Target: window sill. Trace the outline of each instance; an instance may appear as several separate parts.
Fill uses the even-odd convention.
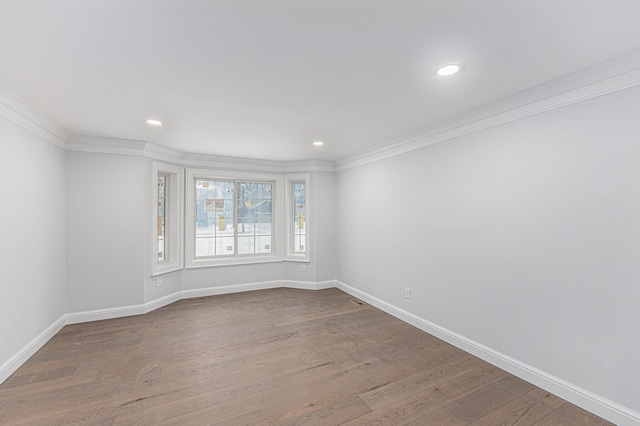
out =
[[[285,261],[289,262],[293,262],[310,263],[309,255],[305,254],[289,254],[284,256],[282,260]]]
[[[184,269],[182,265],[180,264],[162,264],[157,266],[156,266],[155,270],[152,272],[151,277],[153,277],[173,272],[178,271]]]
[[[188,261],[185,269],[212,267],[224,266],[243,265],[280,262],[283,260],[281,257],[273,255],[267,255],[265,256],[233,256],[211,259],[212,258],[202,259],[195,259]]]

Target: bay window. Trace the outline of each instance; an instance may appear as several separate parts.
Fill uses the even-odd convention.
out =
[[[153,202],[153,243],[154,251],[152,276],[179,269],[284,261],[309,262],[310,256],[310,204],[310,174],[284,175],[221,171],[206,169],[186,169],[154,162],[152,166],[154,187]]]
[[[269,262],[281,260],[278,234],[281,230],[280,209],[278,205],[282,178],[278,175],[270,175],[234,172],[218,172],[209,170],[187,169],[187,197],[186,212],[187,216],[186,251],[187,267],[200,267],[222,265]]]
[[[184,180],[184,173],[183,168],[153,161],[151,178],[153,183],[152,205],[153,217],[152,221],[153,227],[153,247],[152,276],[158,275],[182,269],[184,264],[183,236]]]
[[[309,174],[298,174],[294,175],[285,175],[287,189],[286,210],[286,251],[283,259],[290,261],[297,261],[308,262],[310,258],[309,251],[309,228],[310,222],[309,218],[310,208],[309,202],[310,180]]]

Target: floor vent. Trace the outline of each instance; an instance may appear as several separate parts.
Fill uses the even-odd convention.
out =
[[[366,303],[358,299],[353,299],[352,298],[351,303],[361,306],[366,305]]]
[[[198,297],[186,299],[190,302],[200,301],[209,299],[211,297],[207,296],[202,296],[204,297]]]

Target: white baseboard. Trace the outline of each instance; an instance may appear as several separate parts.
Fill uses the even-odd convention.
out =
[[[312,282],[288,280],[275,280],[271,281],[260,282],[222,286],[180,291],[180,299],[185,299],[199,297],[204,297],[225,294],[244,292],[277,288],[281,287],[312,290],[319,290],[329,288],[337,287],[337,281],[334,280],[318,282]]]
[[[0,366],[0,383],[2,383],[18,369],[22,365],[57,333],[65,326],[65,317],[62,316],[33,339],[19,351]]]
[[[184,290],[180,291],[180,299],[185,299],[235,293],[283,287],[281,280],[275,280],[273,281],[258,282],[252,283],[238,284],[222,286],[203,288]]]
[[[144,313],[147,313],[155,310],[175,302],[181,300],[180,292],[176,292],[171,294],[170,294],[154,300],[146,303],[143,305]]]
[[[73,324],[89,322],[145,314],[174,302],[180,300],[180,293],[176,292],[143,304],[135,305],[131,305],[123,307],[102,309],[90,311],[72,313],[65,314],[66,324]]]
[[[182,299],[211,296],[225,294],[268,289],[283,287],[313,290],[317,290],[336,287],[337,283],[335,280],[319,282],[311,282],[287,280],[276,280],[270,281],[240,284],[185,290],[173,293],[143,304],[121,307],[71,313],[65,314],[65,324],[74,324],[144,314]]]
[[[632,410],[564,380],[506,355],[459,334],[424,319],[337,280],[336,287],[394,316],[479,358],[535,385],[620,426],[627,425],[640,425],[640,413]]]
[[[301,289],[314,290],[319,290],[337,287],[337,280],[332,280],[317,282],[310,282],[287,280],[281,282],[283,283],[282,287]]]
[[[65,314],[66,324],[73,324],[89,322],[124,317],[143,314],[145,314],[144,305],[133,305],[121,307],[79,312]]]

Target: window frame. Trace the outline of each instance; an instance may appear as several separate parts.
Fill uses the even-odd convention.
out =
[[[162,240],[163,238],[163,252],[164,258],[160,260],[159,255],[157,260],[158,264],[163,264],[169,261],[167,242],[167,222],[166,224],[167,214],[166,205],[169,198],[167,193],[170,187],[170,177],[168,174],[161,172],[157,172],[157,180],[158,186],[157,195],[157,205],[156,212],[158,220],[156,237],[156,247],[158,247],[158,255],[160,252],[159,244],[160,240],[160,229],[163,229]],[[162,222],[160,222],[160,212],[158,211],[160,206],[160,198],[159,191],[161,178],[164,178],[164,182],[163,209],[163,213]]]
[[[284,240],[285,238],[285,251],[283,256],[283,260],[297,262],[310,262],[311,252],[311,231],[312,227],[311,212],[311,184],[310,173],[301,173],[297,174],[288,174],[284,176],[286,187],[286,209],[285,220],[286,226]],[[295,206],[294,183],[305,183],[305,221],[305,252],[294,252],[295,246],[294,242],[295,232],[294,226],[295,226],[294,210]]]
[[[184,168],[154,161],[151,166],[152,190],[152,223],[153,227],[152,238],[153,255],[151,276],[156,276],[183,269],[184,263]],[[165,260],[159,261],[158,256],[158,237],[157,233],[158,225],[157,219],[158,209],[158,180],[161,175],[166,176],[164,213],[165,217]]]
[[[282,214],[283,180],[281,175],[260,173],[237,172],[189,168],[186,171],[185,232],[185,269],[195,268],[277,262],[282,261],[282,244],[281,239],[283,221]],[[196,257],[196,180],[238,181],[255,182],[272,182],[272,232],[271,253],[238,254],[203,257]],[[233,237],[237,237],[238,229],[236,226]]]

